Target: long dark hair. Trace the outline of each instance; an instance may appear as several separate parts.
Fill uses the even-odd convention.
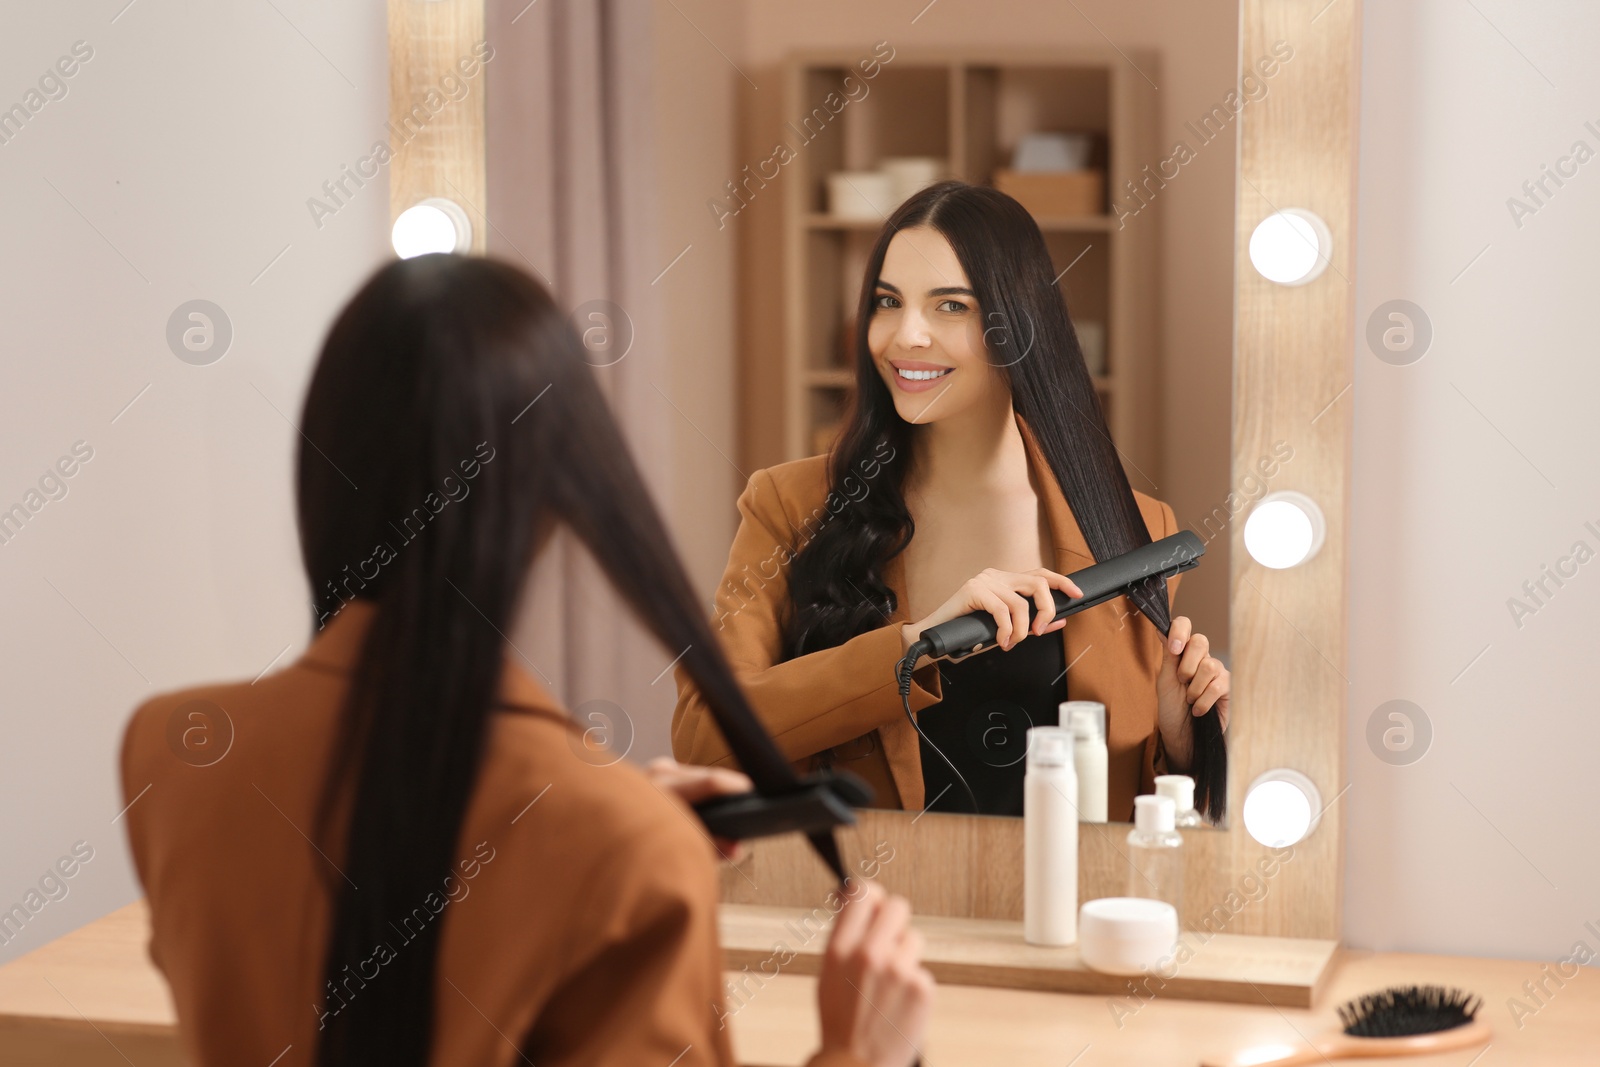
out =
[[[548,293],[519,269],[491,259],[432,254],[381,268],[346,305],[330,329],[305,401],[298,464],[298,527],[318,625],[350,595],[375,601],[377,611],[355,669],[319,811],[319,833],[327,840],[335,811],[349,805],[341,873],[327,875],[335,903],[323,974],[336,989],[346,970],[393,936],[396,923],[442,887],[452,868],[502,670],[505,640],[537,550],[554,522],[563,522],[582,540],[650,631],[675,653],[715,709],[748,708],[589,368],[581,343]],[[318,1067],[422,1067],[430,1055],[439,923],[432,923],[385,962],[379,977],[324,1020],[317,1056]]]
[[[887,221],[873,246],[864,274],[856,317],[856,387],[851,412],[828,460],[830,490],[835,491],[887,444],[904,462],[887,464],[870,491],[823,524],[792,561],[789,582],[791,603],[783,638],[786,659],[835,646],[878,626],[898,605],[884,577],[885,564],[908,545],[915,529],[902,492],[913,462],[912,426],[899,416],[867,345],[878,279],[890,241],[903,229],[927,225],[947,238],[967,276],[982,315],[987,352],[1007,381],[1013,405],[1036,439],[1096,560],[1107,560],[1149,543],[1151,538],[1111,438],[1039,228],[1021,204],[995,189],[951,181],[930,186],[905,202]],[[1214,710],[1194,721],[1193,775],[1196,780],[1196,807],[1220,822],[1226,807],[1226,749]],[[1153,578],[1128,596],[1163,636],[1172,625],[1165,581]]]

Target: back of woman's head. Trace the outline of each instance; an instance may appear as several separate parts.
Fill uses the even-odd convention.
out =
[[[448,256],[426,256],[392,263],[374,275],[341,312],[328,335],[305,402],[298,470],[298,497],[301,540],[319,629],[354,595],[386,605],[423,579],[474,588],[490,615],[503,617],[531,556],[535,517],[552,506],[560,470],[538,460],[562,415],[595,399],[572,375],[583,369],[561,315],[547,294],[523,274],[495,261]],[[555,394],[544,411],[518,412],[546,388]],[[477,539],[496,551],[472,551]]]
[[[347,841],[338,873],[327,876],[335,910],[323,970],[330,983],[395,937],[393,923],[445,890],[501,676],[505,643],[538,546],[557,522],[576,532],[653,635],[676,650],[718,714],[745,705],[584,356],[582,345],[547,291],[520,270],[493,259],[431,254],[380,268],[340,312],[327,337],[305,401],[298,465],[299,528],[318,629],[355,596],[377,607],[351,682],[320,807],[319,837]],[[439,922],[404,944],[358,994],[323,1018],[319,1067],[382,1063],[387,1067],[425,1064],[430,1053]],[[347,811],[342,835],[333,820]]]

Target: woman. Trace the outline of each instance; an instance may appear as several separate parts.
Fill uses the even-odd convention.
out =
[[[157,697],[136,710],[125,734],[121,765],[132,853],[150,904],[153,959],[169,979],[189,1063],[215,1065],[732,1064],[722,999],[714,852],[684,801],[750,786],[745,776],[586,762],[580,732],[549,692],[505,654],[533,559],[558,521],[580,536],[653,634],[683,657],[697,684],[730,707],[742,700],[571,330],[547,293],[516,268],[486,259],[431,255],[383,267],[349,303],[332,326],[305,401],[298,466],[298,525],[319,631],[299,662],[256,683],[213,686]],[[813,1064],[910,1064],[927,1022],[931,985],[904,901],[863,887],[842,901],[819,987],[823,1047]]]
[[[1055,721],[1061,699],[1097,700],[1107,705],[1111,819],[1130,820],[1135,794],[1152,792],[1157,773],[1193,773],[1197,807],[1216,819],[1223,813],[1230,676],[1186,617],[1169,618],[1178,577],[1056,621],[1050,590],[1082,595],[1064,574],[1177,532],[1171,507],[1131,488],[1109,435],[1039,229],[1019,203],[992,189],[946,181],[911,197],[886,223],[869,258],[858,307],[856,403],[832,453],[756,472],[738,501],[741,523],[716,600],[719,633],[740,681],[786,754],[804,771],[827,765],[853,769],[876,788],[879,806],[1020,814],[1025,731]],[[918,670],[905,711],[896,686],[896,664],[923,629],[974,610],[993,614],[1003,651]],[[679,670],[673,753],[689,763],[716,764],[731,760],[691,675]]]

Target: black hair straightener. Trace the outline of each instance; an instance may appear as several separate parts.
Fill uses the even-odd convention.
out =
[[[1076,599],[1060,590],[1052,590],[1055,613],[1051,621],[1091,608],[1125,594],[1151,578],[1166,579],[1197,566],[1206,546],[1196,534],[1186,530],[1143,546],[1125,554],[1067,575],[1084,594]],[[959,770],[939,748],[926,738],[910,709],[910,685],[917,661],[922,658],[959,660],[997,647],[998,627],[992,613],[978,610],[923,630],[896,668],[898,686],[905,713],[922,740],[945,761],[965,790],[974,812],[980,811],[974,794]],[[1029,625],[1037,613],[1037,606],[1029,600]]]
[[[1122,595],[1151,577],[1168,578],[1196,566],[1205,551],[1204,543],[1192,531],[1183,531],[1068,575],[1084,594],[1076,599],[1059,590],[1052,590],[1055,612],[1054,620],[1098,605]],[[911,670],[920,657],[959,659],[991,649],[997,644],[997,624],[991,612],[978,611],[952,619],[923,631],[900,665],[902,688],[908,690]],[[1037,613],[1036,605],[1029,600],[1029,623]]]
[[[710,833],[736,840],[793,832],[827,834],[836,826],[855,824],[854,809],[872,801],[872,790],[862,779],[848,772],[836,769],[813,774],[778,792],[755,792],[710,798],[693,806]],[[1116,598],[1150,577],[1166,578],[1196,566],[1206,547],[1197,535],[1185,530],[1103,563],[1099,563],[1068,575],[1085,595],[1075,599],[1056,589],[1053,594],[1057,619]],[[988,612],[974,612],[924,630],[897,668],[902,700],[914,727],[918,726],[909,708],[910,679],[917,660],[924,656],[935,658],[961,658],[996,647],[998,626]],[[1030,602],[1030,622],[1035,609]]]
[[[802,778],[800,788],[776,795],[766,795],[754,792],[713,797],[695,804],[694,809],[711,834],[732,840],[741,840],[793,832],[810,833],[856,823],[854,808],[867,805],[873,798],[873,791],[861,778],[847,771],[831,769]]]

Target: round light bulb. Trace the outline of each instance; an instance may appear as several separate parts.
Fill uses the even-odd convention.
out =
[[[472,231],[470,220],[458,204],[445,198],[432,197],[423,200],[402,212],[394,222],[391,237],[395,252],[402,259],[430,253],[466,252],[471,249]]]
[[[1289,286],[1307,284],[1319,276],[1328,264],[1332,249],[1332,235],[1325,222],[1313,213],[1296,207],[1275,212],[1261,221],[1252,233],[1249,245],[1249,255],[1252,263],[1259,273],[1270,281]]]
[[[1318,825],[1322,808],[1320,792],[1307,776],[1297,771],[1281,768],[1266,772],[1253,781],[1246,793],[1242,815],[1248,834],[1258,842],[1269,847],[1289,847],[1306,838]]]
[[[1246,520],[1244,528],[1245,547],[1252,558],[1271,569],[1284,569],[1304,563],[1315,556],[1326,539],[1326,523],[1320,508],[1310,497],[1298,492],[1287,490],[1268,494],[1254,508]]]

